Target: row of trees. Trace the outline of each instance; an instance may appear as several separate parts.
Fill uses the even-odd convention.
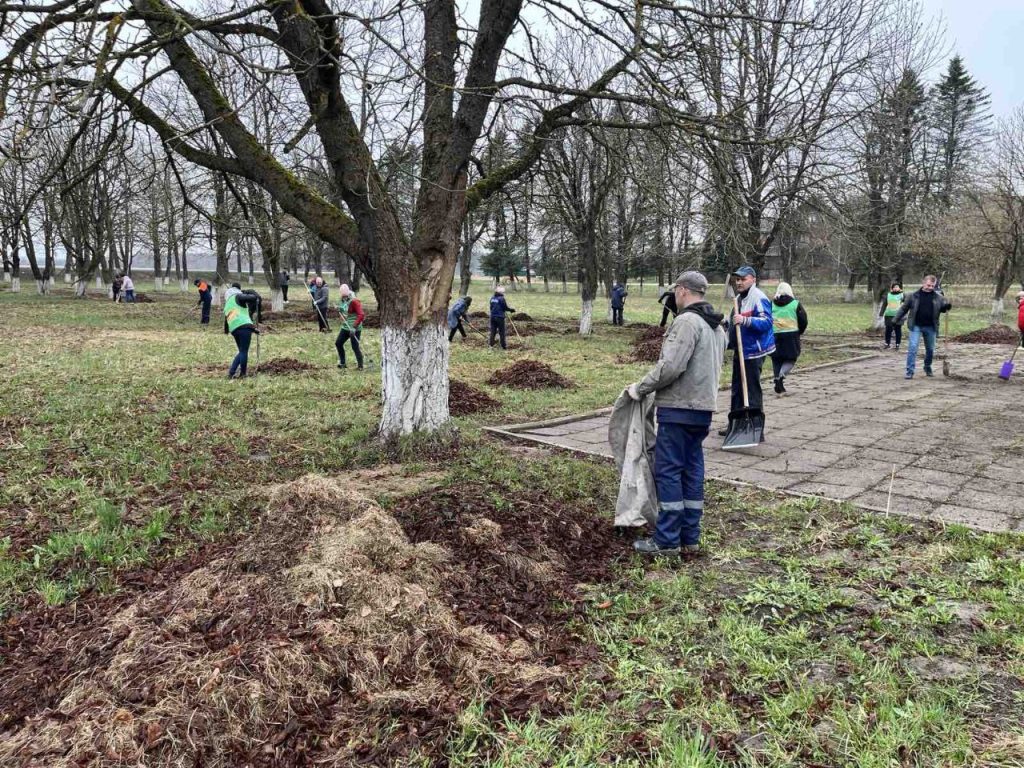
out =
[[[599,286],[649,271],[663,280],[686,265],[723,273],[741,261],[796,274],[817,260],[875,287],[916,260],[945,258],[924,237],[972,205],[998,226],[1007,222],[991,176],[976,174],[987,134],[986,97],[956,58],[932,88],[923,83],[936,65],[937,35],[913,0],[697,0],[684,6],[646,1],[588,0],[528,6],[520,0],[482,0],[475,18],[464,18],[455,0],[429,0],[413,5],[385,0],[211,3],[199,11],[171,0],[27,1],[13,0],[0,9],[0,30],[10,43],[0,64],[3,248],[12,276],[20,271],[18,253],[42,246],[27,262],[41,287],[52,277],[59,242],[81,292],[88,281],[130,267],[137,248],[151,251],[161,279],[187,279],[189,246],[204,239],[217,256],[217,283],[226,281],[232,253],[260,264],[276,299],[281,261],[299,253],[316,268],[326,263],[348,278],[361,274],[373,287],[381,310],[383,434],[437,429],[447,422],[447,346],[443,322],[461,256],[458,285],[465,291],[473,248],[482,248],[497,273],[535,270],[546,279],[580,279],[582,333],[589,333]],[[1013,175],[1005,160],[986,154],[987,165]],[[826,225],[809,234],[810,211]]]

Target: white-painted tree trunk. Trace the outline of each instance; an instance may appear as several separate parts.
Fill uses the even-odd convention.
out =
[[[103,279],[102,275],[97,275],[95,278],[95,287],[98,289],[102,289],[104,286]]]
[[[255,281],[254,275],[248,275],[247,280],[248,284],[252,285]]]
[[[884,316],[880,315],[881,307],[886,303],[886,299],[883,298],[881,301],[877,311],[874,313],[875,315],[872,327],[873,329],[877,330],[884,327]]]
[[[76,281],[75,286],[75,293],[76,297],[81,298],[85,296],[87,289],[85,279]]]
[[[4,271],[3,274],[3,282],[7,283],[11,283],[12,281],[12,275],[9,271]]]
[[[383,327],[381,333],[382,408],[380,432],[385,438],[420,431],[434,431],[444,426],[449,420],[448,392],[449,346],[447,340],[446,325],[427,324],[411,329]]]
[[[51,275],[47,280],[48,286],[46,286],[50,289],[51,289],[55,286],[56,282],[54,277]]]
[[[20,277],[12,277],[11,282],[11,286],[10,290],[15,293],[20,292],[21,288],[21,281]]]
[[[162,291],[164,278],[162,277],[154,277],[154,292]]]
[[[220,307],[223,303],[223,298],[227,288],[226,286],[216,287],[218,286],[211,286],[211,307]]]
[[[609,323],[613,323],[613,309],[609,300],[608,306],[607,319]]]
[[[991,316],[991,322],[994,324],[1001,323],[1004,315],[1005,307],[1003,298],[999,298],[992,301]]]
[[[113,299],[114,295],[113,288],[113,284],[111,284],[107,289],[107,297],[111,299]]]
[[[37,293],[40,295],[45,295],[47,292],[47,280],[36,280],[35,283],[36,283]]]
[[[271,289],[271,311],[276,312],[280,312],[284,310],[283,292],[279,288]]]
[[[72,275],[69,273],[65,272],[64,276],[63,274],[63,279],[64,283],[68,284],[72,283]]]
[[[848,288],[844,290],[843,301],[845,303],[852,303],[854,300],[854,289]]]
[[[583,300],[582,305],[579,328],[579,335],[589,336],[592,332],[593,312],[593,300]]]

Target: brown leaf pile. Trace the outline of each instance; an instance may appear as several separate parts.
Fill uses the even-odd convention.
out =
[[[502,385],[520,389],[558,388],[565,389],[573,387],[573,383],[546,364],[535,360],[521,360],[512,365],[493,373],[486,383],[494,385]]]
[[[449,410],[452,416],[461,416],[483,411],[499,408],[502,404],[482,391],[463,382],[453,379],[449,383]]]
[[[277,358],[261,363],[257,373],[261,374],[278,375],[304,372],[316,369],[316,366],[293,358]]]
[[[660,357],[664,336],[666,329],[656,326],[650,326],[637,335],[632,344],[627,360],[631,362],[657,362]]]
[[[950,340],[957,342],[977,344],[1015,344],[1020,340],[1020,334],[1016,329],[1000,324],[993,324],[986,328],[973,331],[954,337]]]

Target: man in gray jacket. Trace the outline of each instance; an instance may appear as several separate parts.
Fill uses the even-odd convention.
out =
[[[327,315],[329,307],[329,289],[322,277],[316,276],[311,282],[309,288],[318,324],[318,330],[323,333],[331,330],[327,319]]]
[[[654,392],[658,423],[654,472],[659,508],[658,519],[653,537],[634,542],[635,551],[650,555],[696,555],[699,551],[700,523],[703,511],[704,461],[702,444],[707,435],[715,408],[726,340],[722,325],[723,317],[704,299],[709,283],[700,272],[686,271],[676,279],[674,293],[679,313],[673,322],[664,341],[659,362],[644,378],[627,389],[629,396],[638,401]]]

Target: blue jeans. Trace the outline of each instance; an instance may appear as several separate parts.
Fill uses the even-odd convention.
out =
[[[913,375],[915,370],[916,357],[921,338],[924,337],[925,347],[924,370],[926,374],[931,373],[937,333],[935,327],[916,327],[909,332],[906,366],[907,375]]]
[[[235,339],[238,350],[238,352],[232,362],[229,371],[229,378],[234,376],[237,370],[241,376],[245,376],[247,372],[248,353],[254,328],[250,327],[243,327],[235,330],[231,334]]]
[[[659,503],[659,513],[654,536],[656,543],[664,548],[699,544],[700,524],[704,503],[704,458],[702,444],[709,431],[708,427],[659,422],[655,447],[655,481]]]
[[[133,289],[125,290],[125,299],[126,303],[135,303],[135,293]]]

